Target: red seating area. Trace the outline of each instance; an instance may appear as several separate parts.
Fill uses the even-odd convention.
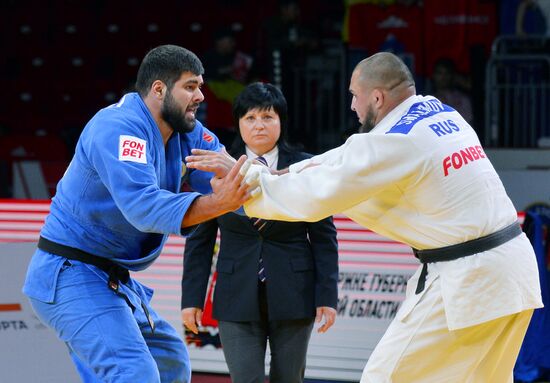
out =
[[[214,32],[221,27],[233,27],[239,50],[255,55],[260,44],[258,31],[262,22],[277,12],[278,0],[268,0],[261,2],[250,0],[205,0],[198,2],[171,0],[156,2],[144,0],[81,0],[4,0],[0,4],[0,82],[4,85],[0,107],[0,142],[8,134],[17,138],[40,135],[56,141],[63,140],[67,146],[69,157],[81,129],[96,111],[118,100],[122,94],[132,89],[140,60],[150,48],[163,44],[177,44],[188,48],[200,56],[212,47]],[[320,8],[319,3],[312,0],[301,0],[303,14],[312,17]]]
[[[259,14],[273,12],[275,1],[268,1],[261,5],[251,1],[218,1],[208,0],[200,2],[172,1],[157,2],[147,1],[52,1],[3,1],[0,10],[2,54],[0,78],[7,85],[9,97],[4,96],[1,107],[0,124],[9,126],[12,132],[23,134],[33,134],[36,130],[43,129],[56,133],[67,127],[82,126],[97,109],[112,102],[132,86],[140,60],[149,49],[160,44],[171,43],[187,47],[200,55],[210,47],[213,31],[221,25],[238,25],[241,29],[237,36],[239,45],[245,50],[252,50],[256,43],[254,29],[260,21]],[[251,18],[248,10],[254,10],[255,17]]]
[[[210,47],[213,31],[222,23],[237,23],[243,28],[237,37],[243,49],[253,49],[254,39],[252,20],[243,9],[257,5],[251,1],[203,1],[199,3],[173,0],[161,2],[143,1],[121,1],[10,0],[0,3],[0,42],[2,47],[0,65],[0,80],[4,86],[0,109],[0,159],[3,170],[0,174],[4,185],[11,183],[13,162],[31,159],[41,161],[41,168],[46,171],[54,160],[58,165],[54,168],[64,168],[70,158],[71,145],[86,122],[97,110],[114,102],[132,87],[140,60],[149,49],[160,44],[172,43],[188,47],[199,55]],[[259,7],[267,11],[273,10],[273,0]],[[54,171],[54,178],[62,174]],[[25,148],[18,152],[14,148]],[[50,158],[55,152],[55,159]]]

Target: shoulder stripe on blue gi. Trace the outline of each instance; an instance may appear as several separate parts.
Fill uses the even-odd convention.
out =
[[[455,111],[454,109],[434,98],[429,100],[413,104],[405,115],[392,127],[385,134],[395,133],[408,134],[416,124],[426,118],[442,112],[451,112]]]

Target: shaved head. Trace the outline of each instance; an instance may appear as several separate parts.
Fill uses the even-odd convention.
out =
[[[353,95],[351,109],[356,112],[360,125],[359,132],[368,132],[392,110],[403,101],[416,93],[413,76],[402,60],[392,53],[382,52],[373,55],[363,60],[357,65],[352,74],[349,91]]]
[[[410,88],[415,86],[414,80],[412,75],[408,68],[400,58],[393,54],[388,52],[379,52],[361,61],[356,67],[354,72],[357,72],[359,81],[372,87],[381,87],[391,91],[397,88]]]

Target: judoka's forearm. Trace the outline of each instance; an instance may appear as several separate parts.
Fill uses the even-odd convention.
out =
[[[239,208],[240,204],[237,206],[230,204],[224,203],[215,198],[214,193],[196,198],[187,211],[182,221],[181,227],[183,228],[195,225],[214,218]]]

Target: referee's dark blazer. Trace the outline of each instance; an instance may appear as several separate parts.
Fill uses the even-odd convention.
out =
[[[325,306],[336,308],[337,298],[338,260],[336,230],[330,217],[314,223],[298,222],[268,221],[260,234],[247,216],[228,213],[213,220],[200,224],[196,230],[186,241],[184,256],[184,269],[182,283],[182,308],[193,307],[203,308],[218,228],[221,234],[221,241],[216,268],[218,273],[213,302],[213,317],[219,320],[230,321],[253,321],[260,320],[258,300],[258,261],[262,255],[266,273],[266,286],[269,320],[283,320],[315,317],[316,307]],[[296,162],[309,157],[307,153],[283,151],[280,147],[277,168],[283,169]]]

